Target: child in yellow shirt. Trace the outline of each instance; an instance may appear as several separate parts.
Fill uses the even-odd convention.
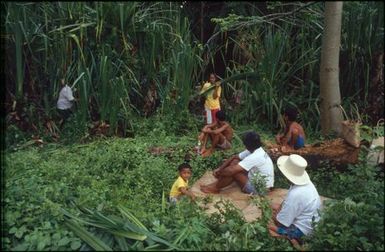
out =
[[[190,191],[188,189],[188,180],[191,176],[192,174],[191,167],[188,163],[184,163],[178,166],[179,175],[177,179],[174,183],[171,189],[170,193],[169,200],[171,203],[175,203],[179,200],[181,196],[185,195],[189,196],[193,200],[195,199],[195,195]]]

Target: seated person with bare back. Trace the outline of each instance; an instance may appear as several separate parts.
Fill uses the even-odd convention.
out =
[[[274,167],[271,159],[261,146],[261,141],[259,136],[256,132],[252,131],[246,134],[243,140],[246,150],[226,160],[223,164],[213,171],[213,174],[218,180],[208,185],[201,185],[201,191],[207,193],[219,193],[221,189],[229,185],[234,181],[236,181],[244,193],[251,194],[257,194],[255,186],[250,182],[256,172],[266,177],[266,188],[271,189],[274,184]]]
[[[202,145],[202,149],[200,151],[203,157],[211,155],[214,151],[216,147],[224,150],[226,149],[230,149],[232,146],[231,142],[233,137],[233,130],[229,123],[226,121],[226,116],[224,110],[219,110],[221,111],[216,112],[216,116],[217,120],[213,123],[205,126],[202,131],[198,138]],[[211,139],[211,148],[206,150],[206,146],[209,138]]]
[[[276,140],[277,144],[282,145],[281,149],[284,153],[286,151],[296,150],[304,147],[305,145],[305,133],[302,127],[299,123],[296,122],[298,111],[294,108],[292,108],[288,107],[283,114],[285,125],[284,133],[276,136]]]

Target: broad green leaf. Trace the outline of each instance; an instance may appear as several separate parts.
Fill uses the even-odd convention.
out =
[[[71,248],[72,250],[76,250],[80,248],[81,246],[81,242],[79,241],[72,241],[71,244]]]
[[[16,233],[18,230],[18,228],[14,226],[15,227],[12,227],[9,231],[10,234]]]
[[[58,243],[58,246],[63,246],[67,245],[70,241],[71,240],[67,237],[62,238]]]

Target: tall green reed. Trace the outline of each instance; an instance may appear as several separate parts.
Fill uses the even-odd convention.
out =
[[[370,101],[368,101],[368,94],[371,81],[368,75],[374,66],[371,63],[376,52],[383,52],[384,48],[383,40],[384,30],[384,16],[383,14],[384,4],[379,2],[349,2],[344,7],[344,13],[342,22],[341,51],[344,60],[341,66],[341,92],[344,97],[351,97],[363,107],[366,107]]]
[[[97,106],[97,111],[103,119],[115,125],[119,116],[122,121],[130,120],[128,115],[133,111],[138,111],[137,104],[133,104],[130,98],[133,94],[140,95],[148,88],[139,86],[141,75],[146,74],[155,79],[160,89],[167,85],[166,79],[185,78],[171,73],[172,68],[171,63],[173,44],[169,42],[179,36],[174,18],[178,10],[175,4],[155,3],[121,3],[116,5],[108,3],[65,3],[10,3],[6,5],[8,14],[6,27],[14,41],[15,57],[8,57],[8,61],[14,58],[16,73],[8,80],[15,79],[15,92],[20,98],[23,94],[24,74],[25,65],[29,70],[30,74],[37,86],[37,92],[41,94],[40,101],[34,106],[39,107],[43,103],[46,116],[52,116],[60,88],[60,79],[64,77],[70,85],[82,74],[84,75],[75,86],[75,95],[78,99],[76,113],[79,119],[84,123],[90,119],[91,106]],[[192,53],[187,37],[179,50],[185,51],[187,65]],[[190,28],[184,24],[185,33]],[[96,105],[89,102],[96,99]],[[12,46],[12,41],[8,41],[8,46]],[[139,48],[139,52],[135,55],[134,51]],[[188,99],[187,95],[183,95],[183,99]],[[184,79],[183,83],[192,82]],[[185,60],[183,56],[177,60]]]

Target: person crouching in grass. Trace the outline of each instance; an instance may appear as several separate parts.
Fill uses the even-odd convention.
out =
[[[289,107],[285,109],[283,115],[285,126],[284,133],[276,135],[276,140],[277,144],[281,145],[281,150],[284,152],[295,150],[305,147],[305,133],[303,128],[297,121],[298,112],[295,108]]]
[[[188,181],[192,174],[192,170],[191,166],[187,163],[182,163],[184,164],[179,165],[178,169],[179,175],[175,182],[174,182],[172,187],[170,191],[169,201],[174,204],[183,196],[188,196],[193,200],[195,200],[195,196],[188,188]]]

